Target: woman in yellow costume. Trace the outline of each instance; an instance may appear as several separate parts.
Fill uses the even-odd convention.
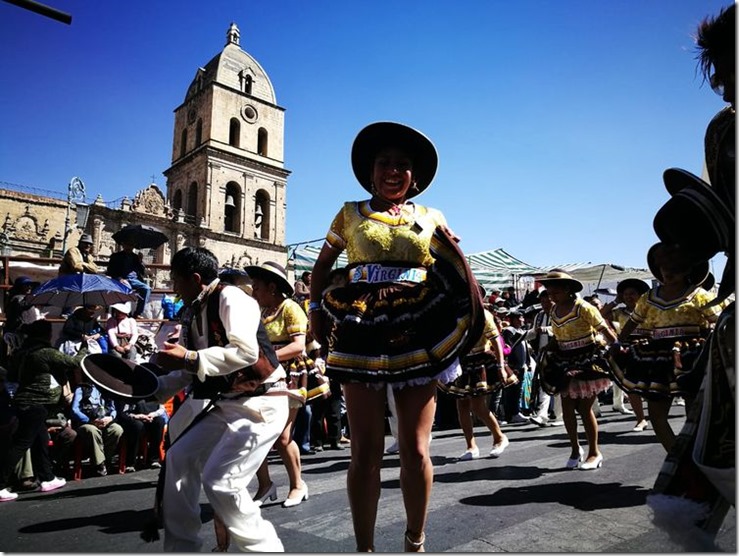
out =
[[[473,414],[491,431],[493,443],[489,456],[498,459],[509,444],[508,437],[504,435],[496,418],[489,408],[489,394],[507,386],[517,383],[519,379],[512,373],[506,373],[502,339],[495,323],[495,318],[488,310],[484,308],[485,322],[483,334],[467,355],[462,360],[463,374],[450,384],[439,384],[439,390],[456,397],[456,403],[458,418],[467,446],[465,451],[459,458],[460,462],[478,458],[480,453],[474,437]],[[482,298],[485,299],[485,292],[481,289]]]
[[[397,410],[401,489],[407,517],[404,544],[405,551],[424,551],[426,517],[434,472],[429,455],[429,441],[436,405],[437,380],[451,383],[461,372],[459,358],[482,333],[482,300],[465,259],[441,212],[409,201],[431,185],[439,160],[434,146],[425,135],[400,123],[376,122],[359,131],[352,148],[352,166],[357,180],[372,196],[368,200],[345,203],[332,222],[325,243],[313,269],[309,310],[312,330],[321,344],[327,342],[326,375],[343,383],[352,443],[347,487],[358,551],[373,551],[384,443],[386,385],[393,387]],[[332,265],[346,249],[350,283],[323,294]]]
[[[679,395],[686,398],[687,410],[697,390],[690,391],[680,386],[679,376],[691,370],[720,311],[718,306],[708,306],[714,297],[699,286],[708,275],[708,262],[694,263],[686,252],[677,245],[659,242],[651,247],[647,255],[650,270],[660,283],[641,296],[633,312],[618,335],[622,342],[629,342],[631,333],[638,328],[647,333],[647,338],[631,342],[628,348],[614,352],[613,377],[626,392],[636,393],[647,399],[650,421],[658,438],[668,453],[676,439],[668,420],[672,397]]]
[[[278,359],[288,374],[289,415],[284,430],[275,445],[287,471],[290,483],[290,491],[282,506],[289,507],[298,505],[309,496],[307,484],[302,480],[299,448],[292,438],[292,429],[298,409],[311,397],[319,396],[328,389],[328,382],[305,352],[308,318],[299,304],[291,299],[294,290],[287,279],[285,269],[275,263],[267,262],[259,266],[249,266],[244,269],[252,280],[253,296],[262,309],[262,320],[269,338],[273,345]],[[275,484],[271,481],[266,457],[256,474],[259,485],[254,500],[260,504],[268,499],[275,500],[277,496]],[[314,382],[326,386],[310,388]]]
[[[605,304],[601,311],[605,319],[609,321],[617,333],[621,331],[633,312],[640,297],[650,289],[649,284],[637,278],[628,278],[619,282],[616,287],[617,297],[612,301]],[[636,393],[627,393],[637,423],[632,430],[636,432],[642,432],[649,426],[645,417],[642,398]],[[635,340],[643,337],[645,333],[638,328],[631,333],[630,340]],[[616,407],[616,400],[617,390],[623,392],[616,383],[614,387],[614,410]]]
[[[570,457],[566,463],[566,468],[573,469],[591,470],[599,468],[604,461],[598,445],[598,425],[593,409],[593,405],[598,393],[610,387],[610,368],[606,358],[605,347],[598,339],[599,333],[608,345],[618,339],[597,308],[575,295],[584,288],[582,283],[560,270],[554,269],[540,280],[547,290],[554,305],[551,311],[551,320],[554,339],[548,343],[540,368],[540,380],[545,391],[551,395],[561,394],[564,423],[572,449]],[[589,451],[586,456],[579,443],[576,412],[580,414],[588,442]]]

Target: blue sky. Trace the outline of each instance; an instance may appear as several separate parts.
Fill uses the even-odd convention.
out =
[[[71,27],[0,1],[0,71],[4,77],[0,93],[0,181],[64,193],[71,176],[81,176],[91,197],[101,194],[106,201],[133,194],[152,180],[164,187],[162,172],[171,162],[174,113],[196,71],[222,49],[231,20],[241,29],[241,46],[261,63],[275,87],[278,104],[286,109],[285,165],[292,173],[288,182],[287,243],[322,238],[342,201],[365,198],[351,171],[348,154],[357,131],[374,120],[403,121],[425,132],[437,146],[441,161],[434,184],[416,201],[442,210],[468,254],[498,247],[533,265],[591,261],[646,267],[646,251],[656,240],[651,218],[667,197],[660,175],[673,165],[701,174],[705,126],[724,103],[697,74],[693,38],[698,21],[729,3],[725,0],[535,1],[376,0],[361,2],[282,0],[121,1],[43,0],[47,4],[74,16]],[[723,268],[723,255],[714,261]]]

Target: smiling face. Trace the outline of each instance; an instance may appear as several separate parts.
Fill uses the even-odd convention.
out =
[[[377,196],[385,200],[398,204],[402,203],[406,200],[408,191],[413,182],[412,169],[412,161],[406,153],[396,148],[387,148],[378,152],[373,165],[372,182]]]

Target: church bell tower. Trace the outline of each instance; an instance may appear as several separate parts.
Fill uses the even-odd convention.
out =
[[[206,247],[214,251],[221,261],[234,260],[244,251],[254,260],[275,260],[284,264],[286,188],[289,171],[284,168],[284,109],[278,105],[272,83],[260,64],[240,46],[240,32],[235,23],[230,23],[223,50],[203,67],[198,68],[181,105],[176,108],[171,166],[164,172],[167,179],[167,198],[178,219],[197,228],[194,233]],[[232,244],[231,253],[222,243]]]

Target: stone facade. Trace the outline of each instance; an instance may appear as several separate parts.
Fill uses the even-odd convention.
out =
[[[104,261],[118,248],[111,235],[127,224],[134,223],[154,226],[167,234],[169,241],[157,249],[143,254],[147,263],[167,264],[173,253],[184,246],[203,246],[214,252],[223,266],[241,268],[245,265],[273,261],[286,266],[287,254],[285,242],[286,187],[289,171],[284,168],[284,109],[278,106],[272,84],[261,66],[241,48],[239,29],[232,23],[228,30],[225,48],[202,68],[198,69],[182,104],[175,109],[174,133],[171,166],[164,171],[167,181],[166,194],[154,183],[139,191],[132,200],[126,198],[113,208],[99,197],[92,203],[84,230],[93,237],[93,252],[98,260]],[[78,228],[74,208],[70,211],[69,226],[64,226],[68,201],[0,188],[0,201],[6,214],[0,242],[6,255],[60,258],[64,232],[68,227],[67,246],[75,246],[83,230]],[[166,277],[155,278],[155,287],[168,287]]]

